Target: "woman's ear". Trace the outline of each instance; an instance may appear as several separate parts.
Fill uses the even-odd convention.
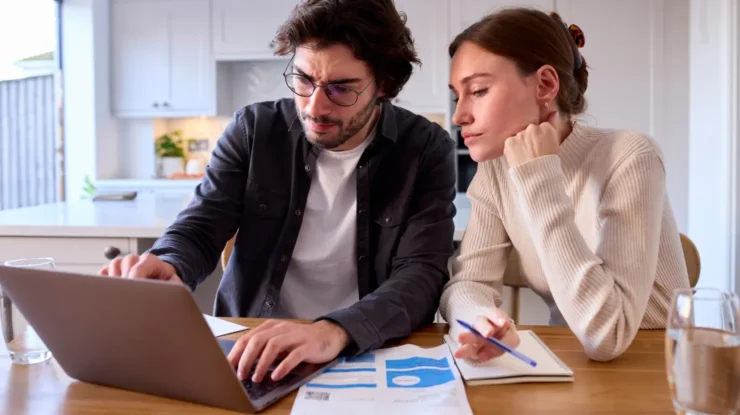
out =
[[[556,70],[550,65],[543,65],[537,72],[535,78],[537,82],[537,98],[538,102],[547,103],[552,101],[557,97],[559,90],[559,78]]]

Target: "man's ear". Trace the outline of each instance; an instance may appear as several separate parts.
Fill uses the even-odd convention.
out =
[[[384,89],[384,85],[382,83],[378,83],[377,86],[378,90],[377,91],[377,97],[382,97],[386,96]]]
[[[550,102],[557,97],[559,90],[559,78],[556,70],[550,65],[543,65],[536,73],[535,77],[537,84],[537,95],[536,97],[538,102]]]

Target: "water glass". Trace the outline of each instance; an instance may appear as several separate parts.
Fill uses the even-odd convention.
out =
[[[666,356],[667,376],[674,408],[677,414],[696,415],[723,415],[740,414],[740,300],[735,293],[709,288],[678,289],[673,296],[666,329]]]
[[[0,285],[0,326],[12,362],[18,364],[30,364],[43,362],[51,358],[51,353],[25,318],[20,311],[6,295]],[[42,269],[54,269],[54,262],[52,258],[28,258],[10,261],[6,261],[3,265],[11,267],[37,268]]]

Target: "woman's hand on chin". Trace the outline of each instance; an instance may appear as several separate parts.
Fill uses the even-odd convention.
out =
[[[558,154],[560,141],[559,139],[558,126],[559,119],[557,111],[553,111],[545,122],[538,124],[531,124],[524,130],[506,140],[504,147],[504,154],[510,167],[515,167],[542,156]]]

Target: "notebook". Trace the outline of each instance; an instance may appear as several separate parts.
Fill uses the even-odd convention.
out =
[[[535,333],[529,330],[522,330],[518,332],[520,339],[520,344],[516,349],[536,361],[538,366],[532,367],[508,353],[487,362],[477,364],[469,363],[464,359],[455,359],[456,364],[466,384],[471,385],[480,385],[539,382],[574,382],[574,372],[558,358],[541,340]],[[445,335],[444,339],[453,354],[459,346],[449,335]]]

